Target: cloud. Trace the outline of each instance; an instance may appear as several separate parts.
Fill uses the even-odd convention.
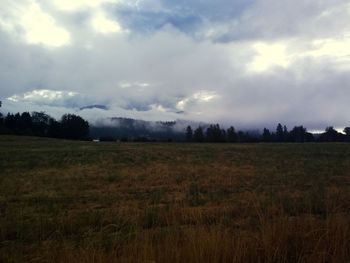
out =
[[[290,63],[286,50],[286,46],[280,43],[275,44],[255,43],[253,46],[257,54],[255,58],[251,64],[248,64],[247,70],[250,71],[262,72],[274,66],[277,66],[286,68]]]
[[[4,101],[4,106],[7,103],[11,103],[11,105],[28,105],[27,111],[32,111],[32,107],[36,108],[40,107],[44,107],[49,108],[53,107],[50,112],[58,107],[64,108],[70,111],[74,110],[89,109],[94,108],[107,110],[108,106],[106,100],[98,100],[77,92],[71,91],[50,90],[46,89],[37,89],[31,91],[20,94],[16,94],[9,97]]]
[[[106,15],[102,13],[98,13],[93,17],[91,22],[94,29],[94,30],[103,34],[114,33],[121,32],[122,30],[121,26],[115,21],[112,20],[106,17]]]
[[[186,111],[190,107],[196,106],[196,104],[204,103],[209,102],[214,99],[219,97],[215,92],[211,91],[204,91],[206,90],[197,92],[190,96],[180,100],[180,101],[177,102],[176,107],[179,111]]]
[[[70,36],[69,32],[59,25],[57,23],[54,18],[42,10],[41,6],[36,1],[23,1],[22,4],[11,1],[3,0],[6,2],[3,3],[4,9],[0,14],[0,27],[13,34],[24,39],[29,44],[41,44],[50,47],[60,47],[70,43]]]
[[[82,9],[91,8],[97,8],[102,5],[106,3],[111,3],[116,2],[118,1],[108,0],[73,0],[75,1],[67,0],[53,0],[54,5],[60,10],[65,11],[71,12],[78,11]]]
[[[57,91],[49,90],[32,90],[34,91],[23,93],[25,94],[19,95],[14,95],[6,99],[16,102],[29,101],[35,102],[46,103],[50,104],[54,101],[75,97],[78,93],[74,92]]]
[[[349,125],[347,117],[350,113],[347,100],[350,90],[350,48],[350,5],[346,0],[324,1],[299,1],[297,6],[292,0],[218,1],[116,0],[45,1],[41,0],[6,1],[0,12],[0,96],[4,102],[3,111],[35,110],[43,109],[54,115],[65,111],[76,112],[81,107],[92,105],[107,105],[109,110],[87,109],[78,113],[89,119],[120,116],[149,120],[172,120],[180,118],[208,122],[220,122],[242,127],[275,126],[276,122],[282,122],[290,126],[303,124],[316,130],[328,125],[342,126]]]
[[[348,22],[350,6],[347,0],[338,0],[330,2],[326,1],[299,1],[297,5],[293,1],[287,0],[278,1],[274,0],[257,0],[238,17],[229,20],[224,23],[219,24],[222,33],[217,35],[218,41],[232,41],[241,39],[256,40],[265,40],[276,41],[277,39],[296,38],[318,38],[338,34],[349,31],[350,27]]]

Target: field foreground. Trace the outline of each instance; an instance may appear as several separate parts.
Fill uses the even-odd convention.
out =
[[[99,143],[7,136],[0,136],[0,262],[264,262],[350,262],[350,144],[207,144]]]

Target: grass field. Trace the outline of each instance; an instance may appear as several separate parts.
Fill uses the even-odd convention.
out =
[[[0,136],[0,262],[199,262],[350,262],[350,144],[208,144],[104,143],[80,142],[24,137]]]

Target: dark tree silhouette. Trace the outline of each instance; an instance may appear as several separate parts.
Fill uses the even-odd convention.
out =
[[[330,126],[326,128],[324,133],[322,133],[320,137],[320,141],[324,141],[329,142],[336,141],[338,142],[343,141],[345,140],[345,136],[339,133],[331,126]]]
[[[78,139],[82,140],[87,138],[89,134],[89,123],[79,116],[78,116],[71,114],[66,114],[62,116],[61,122],[61,126],[63,138],[70,139]]]
[[[10,130],[14,131],[16,127],[16,120],[15,115],[8,113],[4,121],[5,125],[5,127],[9,129]]]
[[[238,131],[237,135],[238,141],[239,142],[245,142],[246,140],[246,134],[242,131]]]
[[[48,134],[49,123],[51,118],[49,115],[44,112],[32,112],[32,127],[34,135],[39,136],[47,136]]]
[[[276,129],[276,141],[281,142],[284,140],[284,133],[282,125],[279,122]]]
[[[193,139],[193,131],[191,127],[192,126],[187,126],[186,131],[186,141],[191,142]]]
[[[14,115],[15,119],[15,129],[14,127],[15,132],[19,134],[20,132],[22,127],[20,126],[22,126],[21,123],[21,114],[19,113],[17,113]]]
[[[269,130],[270,129],[265,128],[263,129],[262,140],[265,142],[270,142],[271,140],[271,134]]]
[[[309,142],[315,142],[315,138],[313,134],[309,132],[306,132],[306,140],[304,141]]]
[[[2,128],[4,124],[4,118],[2,113],[0,111],[0,128]],[[0,109],[2,105],[2,101],[0,101]]]
[[[350,141],[350,127],[345,127],[343,131],[345,135],[345,139],[346,141]]]
[[[237,134],[234,127],[232,126],[229,129],[228,127],[226,134],[228,143],[229,142],[237,142]]]
[[[288,129],[286,125],[284,125],[283,128],[283,141],[287,142],[288,141],[290,140],[289,135]]]
[[[215,131],[215,127],[214,125],[210,125],[206,130],[205,134],[206,138],[206,141],[210,142],[214,142],[216,139]]]
[[[224,142],[225,140],[225,132],[221,129],[220,128],[219,124],[215,124],[217,125],[211,125],[207,128],[206,133],[206,140],[209,142]]]
[[[58,138],[62,138],[63,136],[62,127],[61,123],[52,118],[49,119],[48,130],[48,135],[49,137]]]
[[[20,128],[25,134],[29,134],[31,133],[32,125],[32,118],[29,112],[24,112],[21,114],[20,121]]]
[[[27,112],[23,112],[22,114],[18,113],[14,114],[8,113],[5,118],[0,118],[0,133],[5,134],[30,135],[45,137],[65,138],[70,139],[86,139],[89,133],[89,123],[80,117],[75,115],[67,114],[63,116],[61,122],[56,121],[56,120],[44,112],[34,112],[31,114]]]
[[[227,135],[225,129],[221,129],[221,135],[220,142],[227,142]]]
[[[193,140],[196,142],[203,142],[204,140],[204,135],[202,127],[198,127],[194,132],[193,136]]]
[[[350,136],[350,127],[345,127],[343,131],[345,134],[345,135]]]
[[[307,141],[307,134],[306,129],[302,126],[296,126],[291,130],[290,134],[291,140],[294,142],[303,142]]]

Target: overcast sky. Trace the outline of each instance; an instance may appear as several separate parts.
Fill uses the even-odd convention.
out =
[[[274,127],[278,121],[290,126],[303,124],[310,129],[321,129],[329,125],[340,127],[350,126],[350,6],[349,0],[197,0],[191,1],[177,0],[0,0],[0,98],[3,102],[2,112],[42,110],[57,117],[66,112],[74,112],[91,120],[104,117],[130,117],[147,120],[172,120],[181,119],[232,124],[238,127],[260,128],[264,126]],[[109,110],[97,109],[77,110],[82,107],[96,104],[106,106]]]

